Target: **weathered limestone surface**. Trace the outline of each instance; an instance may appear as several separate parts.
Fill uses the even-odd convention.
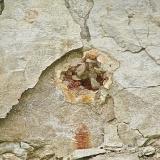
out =
[[[0,28],[1,32],[0,43],[0,86],[0,118],[5,118],[6,114],[9,112],[13,105],[17,104],[20,97],[23,92],[29,88],[32,88],[36,84],[41,73],[44,70],[52,63],[63,55],[70,50],[82,47],[80,36],[80,28],[73,20],[68,10],[65,6],[65,2],[63,0],[57,1],[48,0],[44,1],[42,0],[24,1],[18,0],[14,1],[6,0],[5,3],[5,9],[3,13],[0,18]]]
[[[114,79],[117,84],[116,88],[121,91],[115,91],[114,96],[115,113],[118,121],[127,123],[132,129],[137,129],[146,137],[151,137],[160,135],[159,124],[160,124],[159,117],[159,101],[160,93],[159,89],[160,81],[160,68],[158,60],[159,58],[159,52],[158,50],[160,29],[158,25],[159,5],[159,1],[123,1],[119,0],[113,1],[105,1],[101,0],[99,1],[94,1],[94,6],[90,13],[88,21],[88,25],[90,30],[91,40],[91,44],[95,47],[110,53],[120,62],[120,66],[118,70],[114,73]]]
[[[138,156],[135,154],[129,154],[131,155],[125,154],[118,154],[120,155],[112,156],[114,155],[106,156],[99,156],[89,159],[92,160],[139,160]]]
[[[0,17],[0,28],[1,32],[0,41],[0,119],[0,139],[0,159],[22,160],[39,160],[70,159],[84,158],[94,160],[158,160],[160,156],[160,56],[160,0],[154,0],[58,0],[60,1],[52,0],[5,0],[5,10],[0,0],[0,14],[3,9],[3,11]],[[87,74],[82,67],[79,72],[83,73],[80,80],[74,80],[68,76],[76,76],[75,72],[79,69],[74,69],[73,64],[76,63],[76,67],[84,66],[84,61],[77,64],[76,60],[81,58],[86,50],[92,53],[89,58],[85,57],[85,65],[92,65],[88,68],[95,68],[92,70],[87,69]],[[103,53],[107,58],[99,59],[106,64],[105,73],[108,79],[103,79],[103,75],[97,78],[98,72],[102,74],[101,68],[104,63],[95,64],[95,51],[99,54]],[[76,94],[72,95],[71,89],[61,88],[57,82],[62,75],[67,77],[61,79],[63,86],[69,86],[74,90]],[[107,81],[109,88],[104,88],[104,81]],[[93,89],[91,83],[91,90],[89,82],[91,81],[97,90]],[[67,66],[71,65],[72,72],[69,72]],[[86,81],[84,72],[89,77]],[[83,92],[84,86],[89,88]],[[79,100],[79,93],[83,98]],[[68,97],[69,101],[66,98],[66,92]],[[68,81],[64,80],[68,77]]]

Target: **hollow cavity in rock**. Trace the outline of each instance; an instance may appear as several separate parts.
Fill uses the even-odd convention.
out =
[[[101,52],[95,49],[93,49],[83,53],[80,57],[69,58],[63,63],[54,71],[58,74],[55,75],[57,75],[55,79],[57,83],[61,88],[62,89],[67,101],[72,102],[77,102],[90,103],[95,101],[96,94],[102,90],[103,89],[109,90],[111,86],[112,82],[112,76],[113,72],[117,67],[118,69],[118,62],[112,58],[108,55]]]
[[[101,63],[97,61],[98,55],[97,56],[96,52],[89,52],[88,54],[81,58],[77,59],[76,60],[73,64],[70,64],[68,70],[66,71],[62,71],[61,76],[62,81],[67,84],[68,89],[72,89],[70,90],[76,89],[80,89],[97,90],[102,86],[103,86],[104,82],[107,82],[109,78],[108,79],[107,75],[101,66]]]

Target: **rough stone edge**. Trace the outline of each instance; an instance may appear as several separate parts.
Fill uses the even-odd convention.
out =
[[[25,93],[29,91],[29,90],[34,88],[37,84],[39,82],[40,78],[43,74],[44,72],[48,70],[48,68],[50,68],[55,62],[59,60],[67,54],[74,51],[82,50],[83,49],[83,45],[80,46],[82,47],[78,47],[70,50],[66,52],[59,57],[57,58],[42,70],[38,78],[37,79],[36,83],[31,86],[33,87],[28,87],[22,92],[20,96],[17,100],[18,102],[14,104],[11,106],[10,107],[8,110],[9,111],[3,114],[5,116],[1,117],[0,116],[0,121],[2,119],[6,119],[8,116],[10,112],[12,112],[14,106],[18,105],[21,99]]]
[[[89,18],[92,8],[93,10],[94,4],[94,0],[91,0],[92,4],[92,6],[88,12],[88,15],[87,13],[86,17],[83,18],[84,20],[83,28],[79,23],[76,22],[71,12],[72,12],[72,9],[70,8],[67,0],[65,0],[65,5],[69,12],[74,22],[78,25],[79,25],[80,29],[81,29],[80,34],[81,39],[83,44],[83,48],[86,50],[90,49],[91,47],[92,49],[92,45],[90,43],[91,39],[90,30],[87,22]],[[87,34],[87,36],[85,37],[82,36],[82,32],[85,31]]]
[[[4,0],[0,0],[0,6],[1,10],[0,11],[0,15],[2,15],[3,9],[4,11],[5,5]]]

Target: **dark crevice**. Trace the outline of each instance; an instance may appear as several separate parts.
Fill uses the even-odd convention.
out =
[[[72,7],[72,2],[68,0],[65,0],[65,3],[66,7],[69,11],[74,21],[78,24],[79,24],[79,25],[81,29],[80,35],[82,39],[87,40],[89,42],[91,39],[90,35],[89,28],[87,25],[87,21],[89,17],[90,12],[92,9],[94,4],[93,0],[88,0],[88,3],[91,3],[92,5],[86,14],[83,15],[83,16],[79,14],[79,12],[73,8],[74,4]]]
[[[139,50],[135,51],[129,50],[131,49],[127,49],[123,52],[125,52],[138,53],[139,53],[146,50],[145,49],[144,46],[143,48],[142,46]]]
[[[76,64],[74,62],[73,66],[71,63],[67,71],[63,71],[61,74],[61,77],[64,83],[65,81],[67,84],[68,89],[72,90],[77,89],[83,89],[92,90],[94,91],[99,90],[99,89],[102,85],[103,87],[104,81],[108,81],[110,79],[106,76],[105,72],[106,73],[101,67],[98,61],[97,60],[98,55],[91,54],[87,54],[86,56],[81,58]]]
[[[147,54],[149,58],[153,60],[157,65],[160,65],[155,58],[150,55],[147,51],[146,49],[144,50],[146,54]]]
[[[1,15],[4,9],[5,5],[4,4],[4,0],[0,0],[0,15]]]
[[[83,27],[81,27],[81,30],[80,35],[82,39],[86,39],[88,41],[92,40],[91,39],[89,29],[87,25],[86,26],[86,21]]]

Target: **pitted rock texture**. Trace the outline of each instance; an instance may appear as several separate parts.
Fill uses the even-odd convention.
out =
[[[55,81],[57,71],[61,73],[62,72],[58,70],[59,66],[61,68],[65,63],[67,61],[82,54],[83,50],[75,50],[68,53],[61,59],[57,61],[48,68],[43,73],[35,87],[25,92],[20,99],[19,104],[14,106],[12,110],[5,119],[0,121],[0,141],[8,140],[9,141],[14,141],[18,140],[23,141],[34,144],[34,141],[38,141],[39,144],[42,140],[45,143],[51,143],[54,147],[53,151],[58,157],[65,156],[70,153],[76,149],[84,149],[89,148],[96,147],[100,146],[103,142],[103,127],[106,122],[115,118],[113,109],[114,105],[112,101],[111,96],[106,98],[104,94],[100,95],[104,97],[104,101],[102,104],[82,103],[70,103],[66,101],[65,96],[62,90],[60,90]],[[95,90],[95,94],[99,93]],[[87,52],[92,52],[92,50]],[[110,90],[108,87],[108,91]]]
[[[61,159],[68,160],[82,158],[92,160],[160,160],[160,120],[159,116],[160,110],[160,39],[160,0],[131,0],[127,1],[121,0],[34,0],[4,0],[5,4],[0,0],[0,28],[1,32],[0,41],[0,119],[0,139],[0,160],[57,160]],[[86,68],[86,64],[92,66],[95,60],[91,58],[83,60],[85,54],[93,52],[103,53],[104,57],[99,58],[103,63],[99,64],[98,69],[101,69],[101,64],[106,64],[105,72],[109,72],[110,78],[103,80],[103,73],[101,76],[91,67]],[[79,101],[82,90],[86,97],[90,92],[90,95]],[[107,81],[109,87],[104,87],[104,80],[108,80]],[[113,70],[107,70],[113,67]]]

